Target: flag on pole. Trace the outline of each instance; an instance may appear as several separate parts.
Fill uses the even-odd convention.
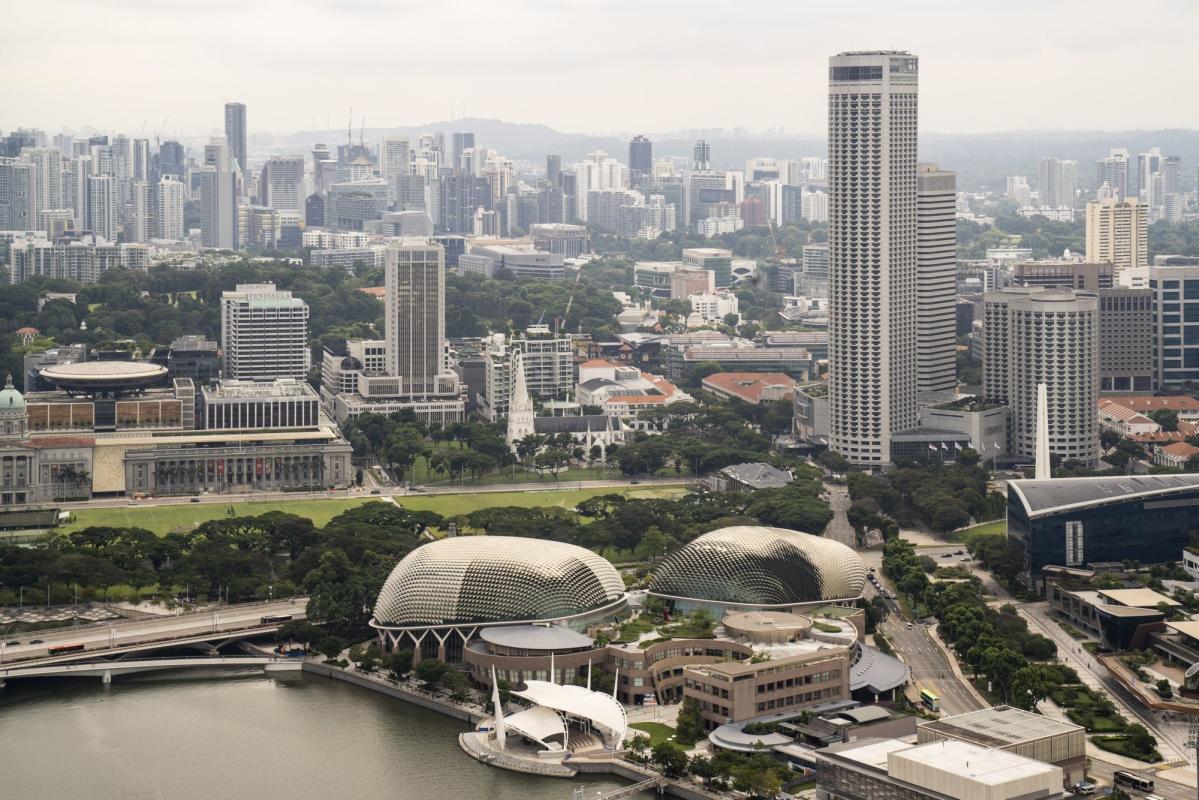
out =
[[[938,449],[937,448],[932,442],[928,443],[928,448],[934,452]]]

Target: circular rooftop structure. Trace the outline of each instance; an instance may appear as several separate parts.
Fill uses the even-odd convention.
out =
[[[787,529],[761,526],[732,526],[704,534],[668,556],[655,573],[649,588],[651,594],[680,599],[761,608],[783,608],[801,604],[856,599],[861,595],[868,570],[860,556],[850,548],[833,540]]]
[[[405,556],[392,571],[379,593],[371,625],[383,629],[396,629],[477,624],[581,619],[599,612],[617,612],[626,602],[624,582],[610,562],[589,550],[567,543],[506,536],[461,536],[429,542]]]
[[[569,628],[561,626],[527,625],[516,625],[485,628],[478,633],[481,640],[493,646],[512,650],[556,652],[591,648],[594,643],[592,638]]]
[[[729,634],[756,642],[775,643],[794,641],[798,639],[806,638],[813,625],[812,618],[803,615],[782,611],[746,611],[733,613],[726,616],[721,623]]]
[[[88,361],[53,365],[39,371],[41,377],[65,392],[83,394],[100,394],[138,391],[158,383],[164,379],[168,372],[167,368],[153,363],[132,361]]]

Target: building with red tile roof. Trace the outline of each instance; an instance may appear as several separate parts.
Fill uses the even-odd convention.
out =
[[[702,379],[702,388],[725,399],[737,399],[747,403],[756,405],[765,402],[791,398],[796,383],[793,378],[783,373],[741,372],[723,372],[710,375]]]

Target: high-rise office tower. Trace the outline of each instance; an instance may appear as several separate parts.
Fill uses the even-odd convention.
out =
[[[891,462],[891,435],[917,426],[917,154],[918,58],[898,51],[845,52],[830,58],[828,127],[829,245],[830,280],[829,377],[830,448],[856,464],[880,466]]]
[[[1112,148],[1109,152],[1109,156],[1098,159],[1096,166],[1096,188],[1100,187],[1106,183],[1116,199],[1121,200],[1128,198],[1128,186],[1129,154],[1126,149],[1118,148]]]
[[[15,158],[3,157],[0,161],[0,230],[32,231],[36,229],[39,219],[36,203],[37,189],[37,169],[35,164],[30,161]]]
[[[225,103],[224,111],[225,115],[225,136],[228,143],[230,157],[237,160],[237,169],[245,175],[248,167],[247,152],[247,133],[246,110],[245,103]]]
[[[693,148],[693,169],[706,171],[711,169],[711,150],[709,142],[702,140],[697,140]]]
[[[475,146],[475,137],[473,132],[456,132],[452,134],[452,152],[453,160],[451,166],[452,170],[459,170],[462,168],[461,161],[463,152],[468,149],[473,149]]]
[[[447,372],[445,344],[445,287],[444,248],[438,243],[420,240],[402,240],[388,245],[385,268],[385,337],[388,375],[400,378],[399,395],[421,395],[438,394],[441,387],[438,377]]]
[[[929,164],[923,164],[918,167],[917,257],[917,384],[919,392],[952,392],[956,387],[956,223],[955,210],[956,188],[955,173]]]
[[[552,154],[546,156],[546,178],[549,185],[555,187],[560,184],[561,168],[561,155],[557,155]]]
[[[94,175],[87,178],[87,214],[84,228],[113,242],[117,240],[118,213],[117,179],[108,175]]]
[[[387,182],[387,199],[390,207],[400,208],[401,193],[401,178],[411,173],[410,143],[408,137],[387,137],[383,140],[380,157],[382,176]]]
[[[1073,208],[1078,187],[1077,176],[1077,161],[1047,157],[1040,160],[1038,174],[1038,183],[1039,205],[1044,208]]]
[[[62,153],[57,147],[35,147],[22,150],[21,158],[35,164],[36,173],[34,205],[38,212],[47,209],[59,209],[63,207],[62,186]]]
[[[218,138],[205,145],[204,154],[205,167],[196,171],[200,200],[201,243],[205,248],[228,249],[238,249],[237,177],[229,148],[225,140]]]
[[[1100,378],[1098,300],[1095,294],[1064,288],[1012,287],[984,294],[984,396],[1009,406],[1009,452],[1018,459],[1033,460],[1036,453],[1037,385],[1047,385],[1049,413],[1049,447],[1052,455],[1094,466],[1099,456],[1097,405]]]
[[[176,141],[170,140],[161,143],[159,148],[158,169],[159,177],[172,176],[181,181],[185,178],[186,174],[187,161],[186,152],[182,144]]]
[[[629,141],[629,166],[631,183],[635,188],[652,177],[653,164],[652,143],[647,137],[642,135],[636,135]]]
[[[62,179],[63,207],[72,209],[76,228],[82,228],[86,220],[87,200],[87,179],[91,172],[91,159],[89,155],[78,155],[65,161]]]
[[[1158,390],[1199,382],[1199,342],[1190,332],[1195,326],[1184,324],[1189,320],[1199,319],[1199,264],[1189,258],[1173,258],[1158,256],[1148,270],[1149,285],[1154,297],[1154,358],[1154,384]]]
[[[278,210],[303,211],[306,198],[304,188],[304,159],[298,156],[292,157],[280,157],[276,156],[268,159],[263,167],[259,183],[260,204]]]
[[[150,148],[148,139],[134,139],[131,144],[132,163],[131,164],[132,176],[133,181],[149,181],[151,177]]]
[[[185,234],[184,223],[185,189],[184,184],[173,176],[166,175],[157,184],[156,198],[155,233],[158,238],[175,240],[183,238]]]
[[[1126,269],[1148,266],[1147,247],[1148,216],[1146,206],[1135,199],[1121,201],[1109,200],[1088,202],[1086,209],[1086,258],[1089,263],[1109,263],[1113,265],[1117,277]]]
[[[1137,182],[1138,191],[1136,196],[1144,202],[1147,202],[1150,189],[1151,178],[1153,174],[1159,172],[1162,158],[1160,147],[1154,147],[1145,152],[1138,154],[1137,162],[1138,166],[1137,175]]]
[[[239,380],[270,380],[276,378],[306,379],[310,360],[307,337],[309,310],[303,299],[293,297],[289,291],[278,290],[273,283],[261,284],[238,284],[234,291],[223,292],[221,298],[221,342],[223,349],[223,378]]]
[[[131,188],[131,194],[130,213],[123,227],[124,239],[130,242],[148,242],[154,233],[154,207],[152,186],[146,181],[132,181]]]

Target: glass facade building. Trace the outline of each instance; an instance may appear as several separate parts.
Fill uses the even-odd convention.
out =
[[[1042,570],[1048,566],[1081,567],[1091,563],[1136,560],[1144,564],[1180,561],[1182,550],[1199,531],[1199,474],[1158,475],[1011,481],[1008,485],[1008,537],[1024,548],[1027,585],[1040,588],[1043,584]]]

